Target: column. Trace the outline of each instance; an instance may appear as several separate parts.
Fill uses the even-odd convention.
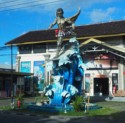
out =
[[[119,71],[118,84],[118,90],[123,90],[124,86],[123,88],[124,84],[123,86],[124,81],[122,80],[124,80],[123,77],[124,79],[123,74],[123,67],[124,69],[123,65],[124,66],[121,58],[119,65],[118,66]]]
[[[19,72],[20,70],[20,62],[21,56],[17,56],[16,59],[16,72]]]
[[[44,55],[45,61],[45,80],[44,81],[46,84],[47,86],[50,82],[48,81],[50,81],[49,76],[50,78],[49,73],[48,71],[47,73],[47,68],[46,64],[50,57],[50,54],[46,54]]]

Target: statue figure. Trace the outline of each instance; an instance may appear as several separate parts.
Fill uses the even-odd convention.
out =
[[[51,72],[52,75],[54,79],[53,78],[53,83],[45,87],[44,90],[45,95],[49,97],[50,101],[50,105],[63,105],[69,104],[72,99],[73,99],[76,94],[80,95],[82,90],[82,84],[84,72],[82,57],[80,55],[79,47],[79,43],[76,38],[76,34],[74,31],[75,27],[74,24],[76,20],[80,13],[80,8],[79,10],[75,15],[69,18],[64,18],[63,14],[64,14],[63,10],[64,9],[61,8],[57,9],[56,18],[54,22],[50,25],[49,29],[51,29],[53,26],[57,24],[58,26],[58,30],[56,30],[56,33],[58,38],[57,45],[57,49],[56,58],[52,59],[50,59],[46,64],[48,73],[49,72]],[[63,38],[68,35],[71,36],[68,43],[62,46],[62,50],[60,51],[63,39]]]
[[[77,13],[73,16],[68,18],[64,18],[63,13],[64,15],[64,12],[62,8],[58,8],[56,14],[56,18],[54,22],[50,25],[49,29],[50,29],[55,25],[57,24],[58,25],[58,29],[56,31],[55,29],[56,37],[58,37],[57,44],[57,49],[56,56],[58,56],[60,50],[62,45],[63,37],[69,35],[74,36],[72,37],[76,36],[76,33],[74,32],[75,26],[74,24],[81,11],[79,7],[79,9]]]

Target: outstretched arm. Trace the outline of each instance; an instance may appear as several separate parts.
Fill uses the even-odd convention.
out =
[[[69,18],[68,17],[68,21],[72,22],[73,24],[75,22],[81,12],[81,9],[79,8],[77,13],[73,16]]]
[[[69,26],[73,28],[71,29],[75,29],[75,24],[74,24],[76,20],[81,12],[81,9],[79,8],[77,13],[73,16],[69,18],[66,19],[67,24],[68,22],[68,26],[71,25]]]
[[[50,25],[49,29],[53,28],[53,26],[57,24],[57,19],[55,19],[55,21]]]

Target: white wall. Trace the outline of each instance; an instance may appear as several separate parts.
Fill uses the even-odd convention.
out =
[[[21,62],[30,61],[31,63],[31,73],[35,72],[33,71],[34,65],[34,61],[45,61],[44,55],[49,53],[37,53],[35,54],[19,54],[17,55],[21,57],[20,60],[20,64]],[[55,53],[50,53],[51,57],[50,55],[50,59],[55,56]]]

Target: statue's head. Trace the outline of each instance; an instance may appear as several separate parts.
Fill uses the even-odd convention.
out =
[[[58,8],[56,12],[56,16],[59,17],[63,17],[64,12],[62,8]]]

